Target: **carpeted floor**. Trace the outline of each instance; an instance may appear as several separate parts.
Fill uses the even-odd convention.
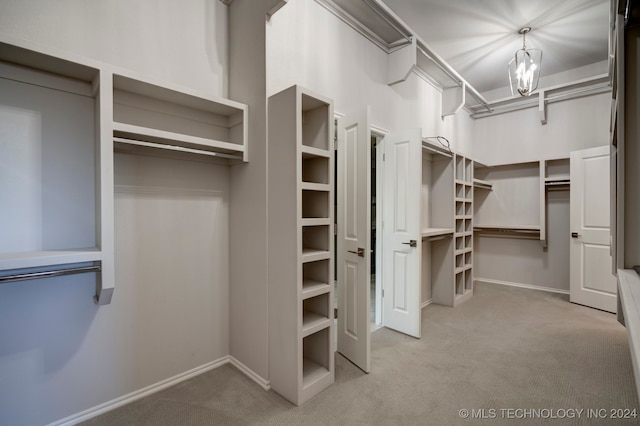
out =
[[[614,315],[569,303],[568,296],[489,284],[479,284],[472,300],[454,309],[432,304],[423,310],[422,339],[418,340],[383,328],[372,334],[372,372],[366,375],[340,355],[336,355],[336,384],[301,407],[295,407],[272,391],[265,392],[232,366],[227,365],[88,421],[86,425],[208,425],[226,424],[393,425],[547,424],[552,425],[581,424],[640,424],[640,416],[625,329],[616,322]],[[611,419],[612,415],[635,413],[611,410],[634,410],[637,418],[629,420]],[[460,415],[462,409],[469,410],[469,419]]]

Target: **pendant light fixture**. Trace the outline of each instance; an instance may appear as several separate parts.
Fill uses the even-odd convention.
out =
[[[509,77],[511,90],[513,96],[517,94],[524,96],[528,96],[537,89],[540,71],[542,56],[542,51],[538,49],[526,49],[526,34],[531,31],[531,27],[523,27],[517,32],[523,36],[523,47],[515,52],[515,56],[508,64]]]

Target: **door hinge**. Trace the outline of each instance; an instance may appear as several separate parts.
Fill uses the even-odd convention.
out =
[[[337,236],[338,234],[338,224],[336,223],[334,223],[334,236]]]
[[[338,309],[336,308],[334,308],[334,319],[337,319],[338,317]]]
[[[382,160],[384,163],[386,156],[386,155],[384,152],[382,156]]]
[[[384,295],[384,288],[382,288],[382,298],[386,297]]]

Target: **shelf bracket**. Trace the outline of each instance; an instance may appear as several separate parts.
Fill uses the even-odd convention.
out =
[[[538,94],[539,98],[539,113],[540,121],[542,125],[546,125],[547,123],[547,102],[545,96],[545,92],[540,90]]]
[[[387,55],[387,84],[390,86],[406,81],[417,65],[417,42],[415,37],[411,39],[411,44],[408,44],[392,52]]]

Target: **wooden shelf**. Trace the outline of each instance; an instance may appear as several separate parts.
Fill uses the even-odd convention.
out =
[[[327,150],[313,147],[304,145],[302,145],[301,148],[302,157],[304,158],[313,157],[313,156],[318,157],[330,158],[331,156],[329,151]]]
[[[301,221],[302,226],[315,226],[330,225],[332,221],[328,218],[302,218]]]
[[[135,125],[123,123],[113,122],[114,137],[123,138],[118,142],[126,144],[127,140],[149,142],[160,145],[174,146],[210,152],[217,152],[230,155],[237,155],[240,159],[245,150],[244,146],[227,142],[182,134]]]
[[[326,317],[313,312],[305,311],[304,310],[303,314],[302,337],[306,337],[319,331],[330,326],[332,320]]]
[[[177,147],[216,153],[244,161],[248,160],[247,155],[248,109],[246,105],[226,99],[214,97],[204,98],[186,88],[178,88],[166,83],[147,81],[129,75],[113,74],[113,129],[115,137],[141,142],[159,144],[153,148],[169,149]],[[127,143],[123,139],[119,143]]]
[[[473,183],[473,187],[479,189],[492,190],[493,186],[494,185],[490,182],[483,180],[474,178]]]
[[[324,282],[317,281],[309,279],[304,279],[302,286],[302,298],[305,299],[311,298],[325,293],[328,293],[331,289],[328,283]]]
[[[327,191],[325,192],[331,191],[331,189],[330,185],[326,184],[322,184],[306,182],[302,182],[301,185],[301,189],[303,190],[318,191]]]
[[[302,253],[302,261],[303,263],[326,259],[330,258],[330,252],[325,250],[319,250],[315,249],[303,248]]]
[[[500,230],[529,231],[540,231],[540,225],[493,225],[477,224],[473,227],[475,231],[489,230],[491,229]]]
[[[61,250],[41,251],[18,253],[8,253],[0,254],[0,271],[27,268],[47,266],[53,266],[66,264],[92,262],[102,260],[102,254],[100,250],[96,249],[81,249],[77,250]]]
[[[455,229],[451,228],[428,228],[423,230],[421,234],[422,238],[426,238],[438,236],[449,235],[453,235]]]
[[[330,375],[330,371],[323,366],[305,357],[303,360],[303,388],[307,388],[322,380]]]

